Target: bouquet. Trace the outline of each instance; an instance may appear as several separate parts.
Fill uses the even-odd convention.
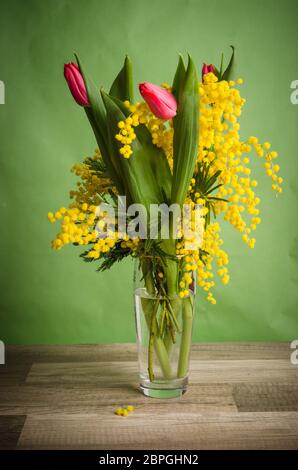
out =
[[[269,142],[260,143],[255,135],[241,141],[238,120],[245,102],[238,90],[244,80],[231,80],[235,50],[232,46],[232,53],[226,68],[222,57],[220,67],[204,64],[199,81],[195,64],[190,56],[186,65],[181,55],[171,84],[164,83],[160,86],[146,82],[139,84],[141,100],[134,101],[132,62],[127,56],[108,93],[94,84],[81,61],[64,65],[64,74],[70,90],[76,102],[83,107],[93,131],[98,147],[93,155],[73,167],[72,171],[80,178],[76,189],[70,192],[71,204],[47,215],[51,223],[61,220],[61,229],[51,244],[56,251],[68,244],[85,247],[80,254],[84,261],[94,263],[99,271],[103,271],[130,255],[136,259],[135,282],[135,306],[142,389],[152,396],[165,391],[184,391],[186,387],[194,310],[194,297],[197,285],[211,303],[216,303],[212,290],[215,284],[215,273],[225,285],[229,282],[228,257],[222,246],[221,229],[218,216],[239,231],[245,244],[252,249],[256,241],[253,235],[261,221],[259,208],[260,200],[256,193],[257,181],[252,177],[251,160],[255,155],[263,160],[266,173],[272,181],[272,189],[278,193],[282,192],[277,153],[271,150]]]

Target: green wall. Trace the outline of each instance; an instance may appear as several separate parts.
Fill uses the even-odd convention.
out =
[[[76,181],[68,171],[72,165],[94,151],[95,141],[82,109],[75,105],[63,79],[63,63],[72,60],[73,51],[79,52],[96,81],[107,88],[118,70],[125,54],[129,54],[134,62],[135,80],[159,83],[171,80],[176,66],[178,52],[191,52],[199,67],[203,61],[217,63],[222,50],[228,53],[230,43],[236,46],[235,76],[246,79],[241,93],[248,99],[241,121],[243,138],[256,134],[262,141],[269,140],[281,156],[282,175],[286,179],[283,196],[276,198],[272,193],[269,179],[264,177],[261,161],[255,158],[253,166],[259,182],[262,223],[257,232],[257,245],[253,251],[248,248],[226,223],[223,227],[224,246],[230,256],[231,283],[227,286],[217,285],[215,292],[218,302],[214,307],[199,295],[194,339],[203,341],[240,340],[290,340],[298,337],[297,286],[297,215],[298,169],[297,140],[298,106],[290,103],[290,83],[298,78],[297,37],[298,2],[294,0],[108,0],[0,0],[0,78],[6,85],[6,104],[0,105],[1,213],[1,296],[0,339],[8,343],[88,343],[134,341],[134,325],[132,301],[132,263],[128,261],[103,274],[97,274],[92,266],[79,260],[77,248],[69,247],[57,253],[51,251],[50,242],[58,228],[47,222],[46,213],[68,203],[68,191]]]

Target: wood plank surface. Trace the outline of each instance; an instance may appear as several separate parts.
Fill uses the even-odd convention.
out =
[[[166,411],[177,405],[182,406],[187,405],[188,410],[195,410],[200,412],[237,411],[233,395],[233,388],[227,384],[191,386],[188,391],[183,397],[170,400],[149,399],[141,394],[136,386],[132,387],[121,386],[110,388],[100,388],[95,384],[68,385],[50,385],[18,387],[0,387],[0,416],[26,414],[44,414],[65,412],[69,414],[84,413],[95,413],[102,410],[102,406],[125,406],[132,404],[139,406],[154,403],[155,408]]]
[[[11,415],[13,416],[8,415],[4,416],[0,415],[0,450],[8,450],[12,448],[15,448],[18,442],[19,437],[23,427],[26,417],[25,415]]]
[[[290,363],[290,343],[203,343],[194,345],[192,351],[190,385],[186,394],[181,398],[165,400],[146,398],[139,392],[136,348],[134,344],[42,346],[6,346],[6,364],[0,367],[0,448],[39,449],[252,449],[298,449],[298,367]],[[115,416],[115,407],[134,404],[137,409],[126,418]]]
[[[154,403],[139,407],[137,412],[123,419],[113,415],[113,407],[103,407],[98,414],[71,415],[67,414],[35,416],[28,417],[19,440],[19,448],[62,449],[66,448],[77,449],[221,449],[295,449],[298,445],[298,413],[278,413],[278,417],[273,413],[229,413],[205,414],[197,413],[194,409],[182,411],[168,410],[162,407],[155,408]]]
[[[279,382],[283,380],[298,383],[298,367],[293,366],[289,360],[259,360],[213,360],[210,368],[210,362],[206,361],[197,360],[193,353],[191,364],[191,370],[190,375],[192,384],[205,383],[216,383],[225,382],[229,383],[258,382],[264,383],[269,382]],[[96,383],[102,387],[118,386],[122,384],[136,386],[137,382],[137,363],[132,361],[129,362],[123,361],[106,362],[50,363],[39,363],[33,365],[27,377],[26,382],[31,384],[60,383]]]

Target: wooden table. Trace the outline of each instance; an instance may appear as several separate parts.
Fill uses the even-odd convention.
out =
[[[128,344],[65,346],[11,346],[6,348],[6,365],[0,365],[0,448],[43,449],[298,449],[298,366],[290,363],[290,343],[217,343],[213,344],[197,344],[193,346],[191,365],[191,384],[187,393],[181,399],[161,400],[144,397],[137,389],[137,369],[135,345]],[[116,406],[136,405],[136,411],[127,417],[119,417],[114,414]]]

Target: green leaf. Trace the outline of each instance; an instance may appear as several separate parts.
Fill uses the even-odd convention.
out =
[[[221,183],[217,185],[208,190],[204,195],[204,196],[208,196],[209,194],[217,189],[223,185],[223,183]]]
[[[75,54],[78,66],[83,77],[86,86],[89,102],[91,106],[95,122],[97,126],[103,141],[106,134],[107,127],[106,122],[106,116],[105,109],[102,102],[99,91],[93,82],[89,77],[85,70],[81,61],[77,55]]]
[[[122,248],[121,246],[121,242],[117,242],[115,246],[108,252],[101,255],[101,260],[100,258],[101,263],[97,270],[97,272],[105,271],[106,270],[111,268],[116,262],[120,262],[121,261],[126,257],[131,254],[131,250],[128,248]]]
[[[221,170],[217,170],[205,183],[205,191],[209,190],[213,185],[216,181],[219,175],[221,174]]]
[[[104,141],[102,136],[97,125],[93,110],[91,107],[85,107],[85,111],[90,123],[97,141],[104,162],[106,167],[108,176],[109,176],[115,185],[119,193],[122,194],[123,192],[123,185],[121,179],[113,165],[111,161],[109,152],[108,147],[108,143],[106,142],[107,132]]]
[[[184,63],[182,55],[179,54],[179,59],[176,71],[173,82],[172,89],[172,93],[175,97],[177,101],[179,100],[179,96],[181,88],[185,78],[186,69]]]
[[[181,88],[179,96],[179,100],[176,117],[174,119],[174,131],[173,154],[174,165],[173,168],[173,182],[172,187],[171,202],[183,205],[194,169],[197,157],[199,118],[199,104],[198,81],[197,74],[193,60],[189,57],[188,67],[185,75],[185,79]]]
[[[144,124],[140,124],[140,125],[134,128],[137,138],[142,144],[146,151],[150,164],[152,170],[156,179],[158,185],[161,189],[163,195],[162,202],[169,202],[170,200],[172,184],[172,176],[168,161],[166,156],[163,150],[159,148],[152,143],[152,137],[150,132]],[[111,100],[119,107],[123,114],[127,117],[130,113],[127,107],[118,99],[110,95]]]
[[[219,77],[222,77],[223,71],[223,63],[224,55],[222,52],[221,56],[221,60],[219,73]]]
[[[117,132],[119,121],[125,119],[125,116],[119,107],[115,102],[112,97],[102,91],[102,95],[108,118],[108,132],[110,149],[113,159],[118,160],[123,176],[125,182],[126,194],[130,196],[131,202],[143,204],[146,208],[149,215],[149,210],[150,204],[159,204],[162,200],[162,196],[161,189],[158,185],[151,167],[150,156],[151,149],[137,138],[132,142],[133,155],[128,159],[123,158],[119,153],[120,146],[114,137]]]
[[[208,200],[214,201],[212,200],[216,201],[229,202],[227,199],[221,198],[215,196],[213,197],[208,197]]]
[[[123,192],[123,184],[119,174],[111,161],[108,147],[107,134],[107,126],[106,111],[100,94],[97,88],[86,72],[79,57],[75,54],[79,69],[82,74],[86,87],[90,107],[85,107],[85,111],[95,135],[102,157],[107,169],[108,173],[115,184],[119,192]]]
[[[164,202],[169,202],[171,193],[172,181],[172,177],[170,168],[165,154],[163,150],[159,148],[152,143],[152,137],[150,132],[144,124],[140,124],[140,125],[134,128],[136,134],[138,139],[147,149],[147,153],[150,163],[152,170],[164,196],[163,199]],[[131,113],[126,106],[118,99],[110,95],[111,100],[117,105],[125,116],[126,117]]]
[[[130,111],[125,105],[123,101],[116,97],[111,95],[109,95],[111,99],[119,108],[122,112],[124,116],[124,117],[128,117],[131,113]]]
[[[213,204],[211,204],[210,207],[211,208],[214,219],[216,219],[216,213],[215,208]]]
[[[150,132],[144,124],[141,124],[134,129],[138,139],[146,149],[148,157],[150,164],[158,185],[161,189],[163,196],[163,202],[169,203],[171,197],[172,181],[172,176],[168,161],[166,156],[163,150],[152,143],[152,137]]]
[[[119,153],[120,146],[118,142],[115,137],[119,130],[118,126],[118,122],[125,119],[126,116],[124,115],[112,98],[101,89],[101,94],[106,111],[107,115],[107,130],[108,148],[111,162],[116,171],[118,178],[122,180],[122,185],[121,192],[118,193],[121,195],[126,195],[130,204],[132,202],[130,193],[128,188],[126,178],[123,169],[123,163],[124,158]]]
[[[124,64],[122,68],[113,83],[110,90],[109,94],[118,98],[123,101],[127,100],[131,102],[133,101],[133,90],[132,67],[132,62],[127,55],[125,58]]]
[[[227,67],[221,77],[221,80],[229,80],[231,74],[234,61],[234,55],[235,49],[233,45],[229,46],[232,48],[232,52],[229,63]]]

